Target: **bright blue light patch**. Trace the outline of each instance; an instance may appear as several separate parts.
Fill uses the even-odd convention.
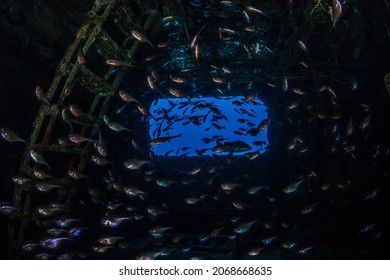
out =
[[[250,146],[250,150],[243,152],[238,152],[233,144],[234,151],[234,155],[240,155],[257,152],[260,153],[264,151],[268,144],[266,126],[263,130],[258,129],[260,123],[268,118],[264,104],[257,98],[253,98],[253,102],[244,100],[243,96],[217,98],[211,97],[184,99],[175,98],[165,99],[159,99],[157,103],[151,105],[150,111],[153,116],[149,121],[150,127],[151,149],[156,155],[175,156],[187,155],[188,156],[199,156],[199,151],[202,155],[223,154],[228,154],[231,149],[221,153],[213,152],[212,149],[218,145],[228,142],[242,141]],[[164,108],[167,112],[167,117],[164,118],[162,112]],[[164,137],[172,137],[169,141]],[[153,141],[157,139],[163,141]],[[163,142],[159,144],[155,142]]]

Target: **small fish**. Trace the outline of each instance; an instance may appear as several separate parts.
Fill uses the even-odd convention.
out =
[[[298,88],[293,88],[292,91],[293,92],[297,94],[298,95],[302,95],[300,96],[306,95],[305,91],[302,90]]]
[[[172,248],[164,248],[164,247],[158,250],[150,250],[143,252],[136,256],[136,259],[139,260],[153,260],[160,256],[165,256],[170,254],[174,249]]]
[[[352,118],[351,118],[346,128],[346,135],[349,136],[353,133],[354,128],[353,126],[353,122]]]
[[[367,116],[362,119],[359,125],[359,127],[362,131],[366,131],[369,128],[370,124],[371,114]]]
[[[73,116],[77,118],[86,116],[86,115],[82,110],[77,104],[72,104],[70,105],[69,106],[69,110]]]
[[[100,220],[101,224],[106,227],[113,228],[119,227],[124,221],[132,221],[132,218],[130,217],[124,217],[110,216],[106,216]]]
[[[165,227],[157,226],[152,228],[149,231],[149,232],[152,236],[157,238],[162,236],[164,232],[165,233],[168,230],[174,228],[170,226],[169,227]]]
[[[19,211],[19,209],[15,207],[8,205],[1,205],[0,208],[0,214],[9,215],[11,214]]]
[[[236,31],[228,28],[224,28],[220,27],[219,30],[220,33],[235,34],[236,34]]]
[[[269,119],[263,119],[265,120],[261,120],[263,121],[258,125],[257,130],[260,132],[264,130],[266,129],[264,128],[267,128],[269,123]]]
[[[194,50],[194,54],[196,61],[199,61],[199,46],[200,45],[196,44]]]
[[[342,6],[339,0],[333,0],[332,5],[332,11],[333,23],[332,28],[335,28],[337,22],[338,22],[342,15]]]
[[[142,115],[146,117],[151,116],[150,112],[149,111],[146,107],[141,104],[138,104],[137,107],[139,111]]]
[[[243,223],[239,225],[234,228],[234,232],[239,233],[239,234],[248,232],[253,225],[253,224],[257,223],[257,220],[253,220],[255,221],[251,221],[249,222]]]
[[[308,69],[310,68],[308,64],[307,63],[303,61],[299,61],[299,63],[297,63],[303,67],[303,68]]]
[[[61,237],[62,236],[67,235],[68,231],[64,229],[52,228],[50,228],[46,230],[46,233],[51,236],[57,237]]]
[[[284,249],[292,249],[296,247],[298,243],[294,242],[285,242],[287,243],[283,243],[282,246]]]
[[[225,83],[226,79],[224,77],[220,77],[216,76],[214,77],[212,77],[212,81],[218,84],[222,84]]]
[[[6,128],[2,127],[4,128],[1,128],[1,136],[6,140],[11,143],[17,142],[21,142],[26,143],[26,141],[16,134],[13,130]]]
[[[189,98],[189,96],[185,94],[180,90],[175,88],[169,88],[168,91],[171,95],[176,97],[179,98]]]
[[[79,144],[84,142],[88,142],[95,143],[96,141],[84,136],[85,135],[77,134],[69,134],[68,137],[69,140],[74,143]]]
[[[88,178],[88,177],[75,169],[69,169],[68,172],[67,172],[70,177],[74,179],[79,180],[83,178]]]
[[[232,203],[234,207],[240,210],[244,210],[248,207],[247,204],[244,203],[244,202],[236,200],[235,199]]]
[[[177,182],[176,181],[165,178],[161,178],[156,180],[156,184],[161,187],[169,187],[173,185],[173,184],[177,184]]]
[[[118,241],[125,240],[125,238],[120,236],[105,235],[105,236],[100,237],[98,238],[98,242],[103,245],[109,246],[111,245],[115,245]]]
[[[227,6],[234,6],[232,2],[233,1],[227,1],[223,0],[219,2],[219,4]]]
[[[288,81],[285,77],[285,79],[283,79],[282,88],[283,92],[287,92],[288,88]]]
[[[68,238],[46,238],[42,240],[41,239],[40,244],[41,246],[48,249],[54,249],[58,248],[63,241],[68,240],[70,239]]]
[[[265,50],[269,52],[270,54],[275,55],[274,51],[270,48],[266,46],[265,45]],[[275,85],[268,83],[267,85],[273,88],[275,87]]]
[[[302,248],[298,250],[298,254],[302,255],[307,253],[315,247],[310,246],[312,247],[308,247]]]
[[[247,190],[248,194],[255,194],[261,190],[264,189],[269,189],[269,187],[265,186],[254,186],[256,187],[252,187]]]
[[[86,59],[81,47],[78,50],[76,60],[77,58],[77,62],[82,65],[86,64]]]
[[[248,255],[251,256],[256,256],[260,254],[265,248],[263,247],[259,247],[261,248],[253,248],[248,251]]]
[[[274,237],[267,238],[262,240],[262,243],[267,246],[272,243],[272,241],[276,239],[277,237],[276,236]]]
[[[112,59],[108,59],[105,61],[107,65],[115,66],[120,67],[134,67],[131,63],[127,62],[119,61],[121,60]]]
[[[48,260],[54,257],[52,254],[44,253],[39,253],[35,255],[35,258],[39,260]]]
[[[69,112],[67,108],[63,108],[61,111],[61,116],[62,120],[70,126],[71,133],[73,131],[73,127],[71,122],[70,119]]]
[[[80,223],[81,221],[78,219],[63,217],[59,217],[61,218],[54,219],[54,223],[55,223],[57,227],[64,228],[69,228],[72,224],[76,223]]]
[[[58,207],[54,207],[49,205],[42,205],[36,208],[36,213],[41,216],[46,217],[50,217],[64,213],[64,210]]]
[[[39,245],[40,244],[34,243],[26,243],[28,244],[24,244],[21,248],[24,252],[28,252],[29,253],[34,251]]]
[[[318,202],[311,204],[303,208],[300,212],[302,214],[306,214],[311,213],[320,202],[319,200]]]
[[[34,177],[38,179],[43,180],[51,178],[53,178],[53,177],[45,172],[45,171],[35,168],[33,171],[33,173]]]
[[[130,132],[130,129],[129,129],[122,125],[118,123],[111,121],[107,116],[103,116],[103,120],[110,130],[114,131],[115,132],[127,131]]]
[[[225,191],[231,191],[235,189],[237,187],[239,187],[243,185],[239,183],[225,182],[220,185],[220,188]]]
[[[74,86],[74,82],[73,84],[67,85],[64,90],[64,95],[68,97],[69,96],[72,94]]]
[[[180,84],[183,84],[188,83],[188,79],[182,77],[176,76],[171,75],[173,74],[168,75],[170,76],[170,80],[173,82]]]
[[[146,193],[133,186],[125,186],[123,189],[124,193],[130,197],[137,197],[142,199],[143,200],[144,200]]]
[[[304,180],[299,180],[301,181],[298,181],[294,183],[289,184],[288,186],[283,189],[283,192],[287,194],[288,194],[292,193],[296,191],[298,187]]]
[[[366,233],[373,230],[378,224],[376,223],[372,224],[370,224],[363,227],[357,232],[359,233]]]
[[[152,207],[148,207],[146,210],[149,215],[153,217],[157,217],[164,214],[166,215],[169,213],[165,211],[160,209],[160,208],[153,206]]]
[[[298,44],[301,49],[307,54],[309,54],[307,46],[300,40],[298,40]]]
[[[100,156],[105,157],[107,157],[108,153],[107,151],[107,147],[103,140],[102,136],[100,131],[99,130],[99,134],[98,141],[94,143],[96,144],[94,145]]]
[[[181,137],[183,135],[181,134],[178,135],[165,137],[161,137],[154,139],[149,142],[151,146],[159,145],[166,142],[170,142],[172,139]]]
[[[248,13],[244,10],[243,9],[242,13],[247,24],[248,25],[250,26],[251,24],[250,23],[250,19]]]
[[[48,105],[50,105],[50,103],[47,98],[46,95],[46,94],[41,86],[38,85],[35,90],[35,92],[37,99],[47,104]]]
[[[127,92],[123,90],[119,90],[118,93],[121,99],[126,102],[128,103],[130,102],[134,102],[139,104],[140,102],[138,101],[131,95]]]
[[[69,232],[69,237],[74,237],[72,238],[80,236],[81,233],[87,229],[89,228],[87,228],[73,227],[69,229],[68,234]]]
[[[47,182],[37,182],[35,186],[38,191],[45,192],[49,192],[54,189],[62,189],[63,187],[59,185],[54,184]]]
[[[147,164],[150,162],[146,160],[136,159],[138,158],[133,158],[124,162],[125,169],[126,168],[132,170],[137,170],[139,169],[146,164]]]
[[[158,89],[156,85],[152,76],[148,75],[147,76],[147,80],[149,88],[154,91],[158,91]]]
[[[92,247],[92,250],[98,253],[102,253],[101,254],[105,253],[109,250],[115,248],[112,246],[96,245]]]
[[[151,45],[153,48],[153,45],[152,44],[144,34],[138,31],[133,30],[131,33],[134,38],[143,43],[147,43]]]
[[[194,205],[203,200],[205,196],[200,197],[196,197],[192,196],[191,197],[187,197],[185,200],[186,203],[190,205]]]
[[[259,9],[251,6],[247,6],[245,9],[248,11],[262,15],[268,18],[272,18],[270,16],[263,12]]]
[[[162,21],[163,22],[168,22],[173,20],[174,18],[174,16],[167,16],[163,18]]]
[[[378,192],[378,190],[376,189],[372,190],[364,199],[364,201],[371,199],[377,196]]]
[[[247,135],[239,131],[233,131],[233,133],[237,135],[242,136]]]
[[[30,150],[30,156],[34,162],[38,164],[42,164],[45,165],[50,171],[51,167],[48,164],[44,159],[42,155],[36,151],[34,150]]]
[[[194,167],[184,173],[188,174],[186,175],[192,176],[197,174],[203,169],[200,167]]]
[[[257,95],[257,92],[250,92],[246,94],[244,98],[244,100],[248,101],[252,101]]]
[[[22,185],[26,183],[31,181],[31,179],[22,177],[20,176],[15,176],[13,177],[12,178],[12,182],[16,184],[17,185]]]
[[[210,233],[211,238],[212,237],[217,237],[220,233],[224,227],[220,227],[215,229]]]
[[[102,156],[98,154],[95,154],[91,155],[91,159],[93,163],[94,162],[97,165],[102,166],[110,164],[109,165],[113,164],[109,160]]]
[[[194,48],[195,45],[201,32],[205,27],[207,24],[207,23],[203,25],[200,29],[195,35],[193,38],[193,40],[191,42],[190,47],[191,49]]]

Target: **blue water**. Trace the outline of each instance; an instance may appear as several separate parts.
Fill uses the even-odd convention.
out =
[[[246,124],[249,122],[253,123],[255,128],[259,125],[261,121],[267,118],[266,108],[262,102],[255,97],[254,101],[259,104],[243,103],[240,107],[231,103],[237,101],[243,102],[243,96],[223,97],[225,99],[219,99],[211,97],[199,98],[191,98],[191,103],[183,108],[179,109],[180,105],[188,101],[187,99],[171,98],[170,101],[177,105],[168,113],[169,118],[184,117],[184,119],[178,121],[174,120],[169,130],[163,131],[169,124],[168,120],[161,119],[161,108],[168,110],[171,106],[167,99],[160,99],[156,104],[152,104],[150,110],[156,119],[149,119],[150,134],[152,141],[156,136],[155,132],[162,120],[160,137],[175,136],[181,134],[183,135],[170,141],[158,145],[152,146],[152,151],[157,155],[165,155],[168,151],[173,150],[168,156],[179,156],[185,154],[189,156],[197,156],[195,150],[210,149],[202,154],[205,155],[213,155],[211,149],[218,144],[215,140],[207,144],[202,141],[202,138],[211,138],[216,135],[220,135],[224,138],[221,142],[225,141],[230,142],[240,140],[253,147],[249,152],[263,151],[268,144],[267,135],[267,128],[255,136],[250,136],[246,135],[246,131],[253,127]],[[191,114],[191,110],[194,106],[193,103],[200,100],[206,103],[212,103],[228,120],[222,119],[215,123],[224,128],[220,129],[213,126],[211,121],[213,114],[209,108],[196,109]],[[189,116],[202,116],[199,120],[200,125],[196,125],[190,121],[188,125],[182,125],[187,121]],[[238,113],[234,109],[242,108],[252,114],[256,114],[254,118],[244,113]],[[259,146],[253,145],[253,141],[265,141],[266,143],[261,146],[261,151],[259,151]],[[236,121],[241,118],[246,120],[245,124]],[[241,131],[244,135],[237,135],[233,131]],[[203,116],[209,114],[204,123]],[[241,155],[247,152],[235,153],[235,155]],[[242,128],[246,130],[238,130]]]

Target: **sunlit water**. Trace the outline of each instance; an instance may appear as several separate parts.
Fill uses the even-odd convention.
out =
[[[152,146],[152,151],[157,155],[179,156],[185,154],[188,156],[197,156],[196,150],[209,149],[202,155],[213,155],[212,148],[218,144],[215,139],[209,143],[204,143],[203,138],[211,138],[218,135],[224,138],[219,143],[238,141],[239,140],[244,142],[253,148],[249,152],[263,151],[268,144],[267,135],[267,128],[262,131],[256,136],[251,136],[247,135],[247,131],[252,128],[256,128],[262,120],[267,118],[266,108],[262,102],[256,98],[252,100],[257,104],[245,102],[243,96],[235,96],[233,97],[223,97],[224,99],[210,97],[202,98],[191,98],[191,104],[184,106],[184,103],[188,103],[188,99],[183,99],[173,98],[169,100],[177,105],[170,111],[171,106],[167,99],[161,99],[156,103],[151,105],[150,112],[154,113],[155,119],[149,119],[150,129],[150,136],[152,140],[158,137],[171,137],[182,134],[180,137],[174,138],[167,142],[157,145]],[[222,118],[215,122],[221,129],[213,126],[211,121],[214,114],[208,107],[200,109],[198,108],[194,109],[193,103],[201,100],[204,103],[209,103],[216,107],[227,119]],[[169,128],[170,121],[162,118],[160,113],[163,107],[169,112],[168,115],[173,121]],[[198,126],[189,120],[189,116],[200,116]],[[235,101],[244,102],[240,107],[231,103]],[[265,144],[260,146],[252,144],[263,140]],[[158,127],[162,121],[160,136],[157,135]],[[241,155],[247,152],[235,152],[234,155]],[[240,108],[246,110],[251,116],[241,111]],[[236,120],[244,118],[245,122],[241,123]],[[178,121],[175,118],[184,118]],[[237,132],[244,134],[238,136]],[[254,124],[252,127],[247,122]],[[204,117],[208,114],[207,118]]]

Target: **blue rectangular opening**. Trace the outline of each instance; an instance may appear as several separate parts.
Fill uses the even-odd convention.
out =
[[[256,97],[251,100],[247,100],[242,96],[226,96],[222,97],[207,97],[186,99],[182,98],[174,98],[160,99],[152,104],[150,110],[153,116],[149,121],[151,144],[151,150],[158,156],[205,156],[215,154],[227,154],[233,151],[233,156],[256,152],[262,153],[268,145],[267,130],[268,119],[265,105]]]

